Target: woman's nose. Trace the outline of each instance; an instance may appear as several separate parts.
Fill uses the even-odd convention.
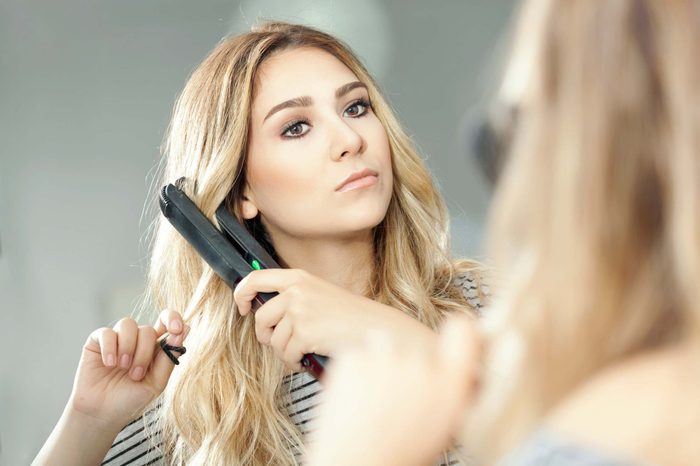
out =
[[[332,159],[338,161],[345,157],[359,154],[364,151],[365,141],[361,134],[343,119],[341,117],[334,126],[334,136],[333,134],[334,143],[332,147]]]

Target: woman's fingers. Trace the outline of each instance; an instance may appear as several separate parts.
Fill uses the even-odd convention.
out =
[[[151,369],[151,376],[154,384],[157,389],[163,391],[175,366],[163,349],[157,342],[154,346],[156,350]],[[184,331],[177,335],[167,335],[166,339],[166,343],[172,346],[183,346],[184,339],[186,338],[190,330],[189,326],[185,325]],[[181,354],[175,350],[170,351],[178,360]]]
[[[269,345],[273,348],[275,355],[294,371],[302,371],[301,361],[305,354],[314,351],[307,351],[306,340],[297,333],[295,335],[295,328],[293,318],[288,315],[283,315],[281,320],[277,324],[271,331],[271,335],[269,339]]]
[[[85,345],[85,349],[96,353],[100,353],[103,364],[107,367],[115,367],[117,363],[117,336],[113,329],[105,327],[92,331]]]
[[[156,331],[153,327],[147,326],[139,326],[138,333],[137,342],[129,375],[133,381],[138,381],[143,378],[153,359],[156,346],[156,342],[157,338]]]
[[[131,367],[134,351],[136,347],[138,332],[138,326],[135,320],[130,318],[122,318],[114,327],[114,329],[117,334],[117,363],[119,368],[127,370]]]
[[[172,346],[182,346],[190,328],[185,324],[181,314],[179,312],[168,310],[163,310],[159,315],[154,327],[154,333],[155,337],[154,342],[151,346],[152,350],[151,354],[156,353],[152,357],[151,376],[155,385],[160,389],[164,389],[175,365],[160,346],[158,340],[163,334],[168,333],[165,342]],[[181,355],[179,352],[172,350],[170,351],[178,360]]]
[[[301,341],[298,339],[292,338],[292,333],[290,330],[290,335],[287,340],[288,340],[282,354],[278,355],[291,370],[296,371],[301,371],[302,368],[300,362],[305,354]]]
[[[159,316],[155,326],[138,326],[135,320],[128,318],[121,319],[113,328],[104,327],[93,331],[88,338],[84,346],[84,350],[100,356],[102,363],[105,367],[128,371],[128,377],[135,382],[142,381],[147,378],[147,383],[157,390],[162,391],[166,386],[174,366],[173,362],[161,347],[158,339],[167,332],[166,341],[170,346],[181,347],[190,329],[186,324],[179,313],[172,311],[163,311]],[[170,353],[177,359],[183,354],[171,348]]]
[[[282,292],[291,286],[299,283],[307,276],[305,271],[294,269],[267,269],[250,272],[237,286],[234,291],[234,299],[236,303],[238,311],[243,316],[248,314],[251,310],[253,301],[258,293],[278,292]]]
[[[255,314],[255,330],[258,341],[263,344],[271,344],[271,338],[276,327],[285,316],[287,307],[287,300],[285,295],[278,295],[266,303],[257,310]]]
[[[157,337],[159,337],[165,333],[169,333],[172,335],[177,335],[183,332],[185,325],[181,314],[175,311],[167,310],[163,310],[159,315],[154,326]]]
[[[162,352],[157,345],[157,339],[166,332],[171,335],[167,338],[172,339],[177,336],[183,337],[183,333],[189,329],[178,312],[165,310],[161,312],[154,327],[146,326],[139,326],[132,318],[124,318],[118,321],[113,328],[103,327],[92,332],[86,341],[85,349],[95,353],[100,353],[102,361],[105,367],[117,367],[124,370],[128,370],[132,379],[141,381],[154,359],[154,354],[157,349]]]

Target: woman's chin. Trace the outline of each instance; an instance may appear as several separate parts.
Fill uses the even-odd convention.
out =
[[[386,210],[381,210],[377,209],[374,211],[366,210],[362,212],[355,212],[339,218],[334,223],[336,226],[332,229],[344,231],[349,233],[353,232],[357,233],[358,232],[370,231],[380,224],[381,224],[386,214]]]

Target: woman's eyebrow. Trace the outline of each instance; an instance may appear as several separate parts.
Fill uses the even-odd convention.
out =
[[[263,123],[275,113],[287,108],[300,107],[307,107],[312,105],[313,99],[309,96],[301,96],[283,102],[273,107],[264,118]],[[335,92],[335,97],[340,98],[344,96],[348,93],[357,88],[363,88],[367,89],[367,87],[364,83],[357,81],[346,84],[338,88]]]
[[[312,98],[308,96],[302,96],[285,101],[273,107],[264,118],[263,123],[271,116],[275,113],[282,110],[287,108],[298,107],[307,107],[312,105]]]
[[[362,88],[367,89],[367,87],[364,83],[357,81],[351,82],[342,86],[336,90],[335,95],[336,98],[340,98],[342,97],[351,91],[357,88]]]

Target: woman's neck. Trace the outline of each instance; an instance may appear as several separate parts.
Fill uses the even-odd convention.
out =
[[[296,238],[286,235],[273,235],[273,242],[281,263],[284,267],[302,269],[316,276],[357,294],[365,294],[367,290],[374,265],[374,257],[372,232],[368,231],[355,237],[340,239],[336,238],[318,239],[313,240]]]

